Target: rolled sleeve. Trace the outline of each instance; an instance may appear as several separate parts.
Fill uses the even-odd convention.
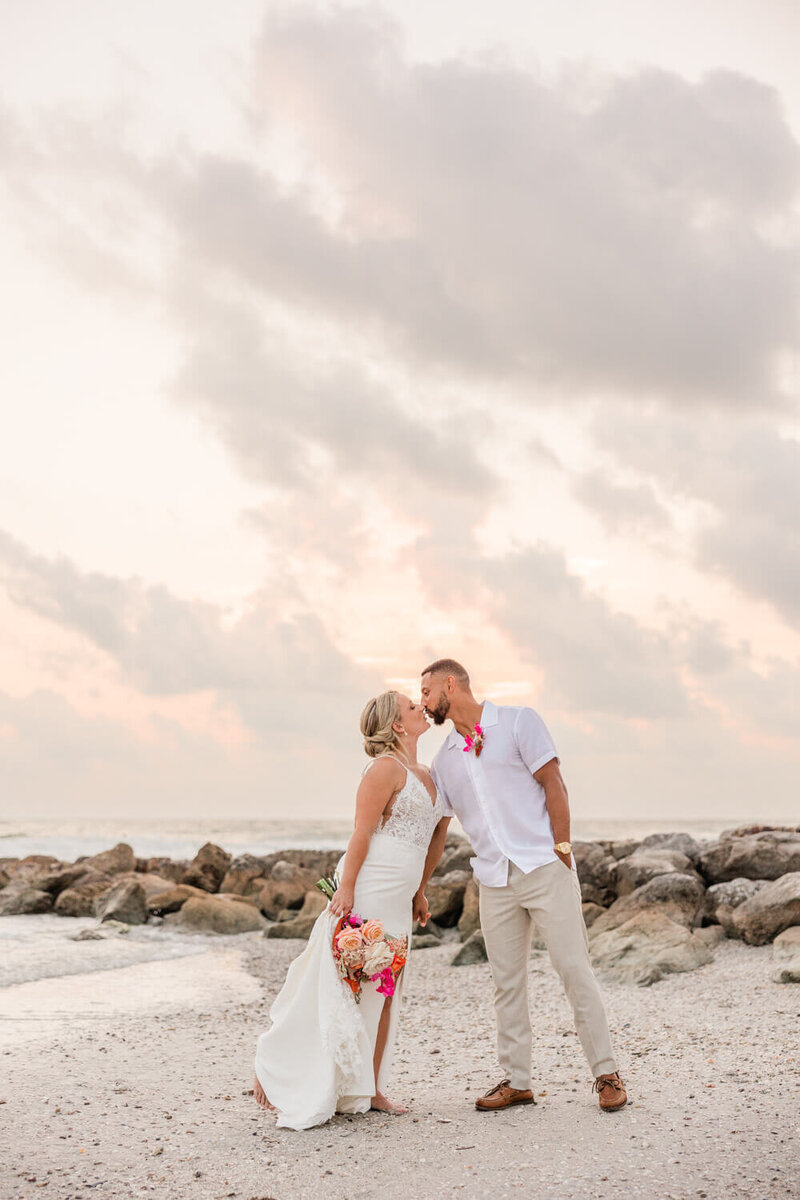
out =
[[[522,708],[519,712],[514,731],[514,738],[521,757],[528,770],[533,774],[548,762],[558,758],[553,740],[542,718],[531,708]]]
[[[436,787],[438,796],[442,805],[443,815],[446,817],[453,817],[455,814],[448,798],[440,776],[437,771],[435,762],[431,764],[430,773]]]

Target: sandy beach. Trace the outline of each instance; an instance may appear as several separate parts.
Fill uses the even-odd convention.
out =
[[[255,1036],[267,1025],[269,1006],[301,942],[268,940],[255,934],[204,939],[201,954],[10,986],[0,991],[0,1195],[6,1200],[45,1194],[63,1200],[92,1197],[180,1197],[290,1200],[323,1195],[330,1200],[531,1195],[580,1200],[726,1198],[796,1198],[800,1193],[800,988],[773,983],[772,950],[725,940],[707,967],[669,977],[647,989],[612,983],[605,985],[611,1025],[632,1103],[618,1115],[600,1113],[563,994],[544,953],[534,953],[530,967],[537,1105],[496,1114],[477,1114],[471,1100],[498,1079],[488,965],[452,968],[452,945],[413,953],[392,1094],[411,1108],[407,1116],[336,1117],[329,1125],[302,1134],[278,1129],[249,1096]]]

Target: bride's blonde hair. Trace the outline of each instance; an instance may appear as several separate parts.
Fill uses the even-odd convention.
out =
[[[373,758],[389,753],[405,756],[399,736],[393,727],[394,723],[400,721],[400,711],[397,691],[388,691],[368,701],[361,715],[360,727],[364,740],[364,748],[367,755]]]

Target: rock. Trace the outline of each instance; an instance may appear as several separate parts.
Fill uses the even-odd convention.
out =
[[[441,945],[441,940],[434,935],[430,934],[412,935],[411,946],[412,950],[420,950],[428,948],[434,948]]]
[[[591,927],[597,919],[606,911],[603,907],[596,903],[590,902],[583,902],[582,907],[583,918],[587,929]]]
[[[53,897],[49,892],[27,886],[24,881],[17,882],[13,881],[0,891],[0,915],[21,915],[47,912],[52,910],[53,904]]]
[[[477,929],[460,948],[451,961],[451,966],[460,966],[471,965],[488,961],[483,933]]]
[[[768,881],[739,878],[710,886],[706,893],[702,916],[704,921],[720,924],[726,935],[731,938],[740,936],[733,923],[733,912],[742,903],[764,887]]]
[[[622,839],[600,843],[613,858],[617,860],[628,857],[634,853],[638,849],[640,842],[635,839]]]
[[[460,841],[445,852],[434,874],[434,878],[445,875],[452,871],[471,871],[471,860],[474,856],[474,852],[469,842]]]
[[[84,875],[72,886],[62,891],[55,901],[54,911],[63,916],[82,917],[95,915],[95,901],[113,887],[115,881],[112,876],[91,871]]]
[[[136,858],[136,871],[145,874],[155,874],[173,883],[179,883],[191,865],[188,860],[174,860],[161,856],[155,856],[147,858]]]
[[[100,921],[112,920],[129,925],[140,925],[147,922],[148,912],[145,890],[141,883],[135,878],[120,880],[106,893],[98,898],[95,903],[95,912]]]
[[[315,873],[288,862],[279,862],[274,865],[272,873],[269,878],[261,883],[252,893],[263,913],[271,919],[276,920],[283,909],[300,909],[308,892],[313,888],[316,881]],[[321,892],[317,890],[317,894],[324,899]]]
[[[641,852],[648,852],[655,849],[675,850],[686,856],[695,868],[699,862],[702,848],[696,840],[687,833],[683,832],[673,832],[671,833],[657,833],[646,836],[641,843]]]
[[[72,936],[70,940],[81,941],[106,940],[127,934],[130,928],[127,924],[110,919],[91,929],[85,929]]]
[[[226,851],[212,843],[208,842],[202,846],[190,864],[181,881],[185,883],[210,893],[217,892],[232,860],[232,856]]]
[[[270,926],[265,932],[265,936],[271,938],[308,938],[318,917],[326,908],[328,902],[321,892],[315,889],[306,894],[301,911],[290,921],[286,921]]]
[[[202,890],[185,884],[178,884],[173,887],[148,898],[147,904],[150,914],[160,916],[178,911],[188,899],[194,897],[203,898],[209,894]]]
[[[760,832],[739,834],[735,831],[723,835],[720,839],[704,849],[700,857],[700,870],[709,883],[719,883],[740,878],[775,880],[786,874],[800,871],[800,833],[791,829],[768,829]]]
[[[431,879],[426,887],[426,895],[432,919],[438,924],[444,927],[452,927],[456,925],[461,915],[466,887],[471,876],[467,871],[453,871],[438,879]]]
[[[772,976],[774,982],[781,984],[796,983],[800,983],[800,959],[796,959],[780,967]]]
[[[616,864],[615,875],[617,896],[622,897],[628,895],[655,877],[671,873],[685,874],[693,869],[687,856],[678,851],[666,849],[646,851],[640,849],[627,858],[619,860]]]
[[[440,942],[443,938],[443,931],[433,920],[429,920],[424,927],[418,923],[413,926],[412,933],[413,936],[435,936]]]
[[[233,934],[263,930],[266,926],[265,920],[254,904],[242,903],[240,898],[224,897],[206,894],[202,897],[190,897],[179,910],[165,917],[165,923],[189,932]]]
[[[773,957],[777,959],[788,959],[800,956],[800,924],[788,928],[778,935],[773,942]]]
[[[587,903],[593,903],[605,907],[612,903],[616,897],[616,861],[599,843],[578,841],[573,843],[573,854],[581,887],[582,900]]]
[[[121,873],[134,871],[136,866],[136,859],[131,846],[125,843],[119,843],[110,850],[79,860],[76,865],[80,864],[86,872],[92,871],[98,874],[113,875]]]
[[[703,927],[697,928],[693,931],[697,939],[709,947],[712,948],[721,942],[725,940],[726,934],[720,925],[709,925]]]
[[[737,907],[732,914],[733,925],[739,936],[748,944],[761,945],[771,941],[775,936],[791,926],[800,924],[800,870],[785,875],[769,883]]]
[[[709,962],[713,959],[712,951],[700,935],[671,920],[661,911],[642,911],[621,925],[598,935],[591,941],[591,956],[596,968],[621,982],[648,986],[670,973],[690,971]]]
[[[479,898],[479,887],[474,877],[469,877],[464,891],[462,912],[458,922],[458,930],[462,941],[468,940],[476,930],[480,929]]]
[[[220,885],[220,891],[239,894],[252,894],[260,889],[260,885],[267,877],[268,871],[265,857],[244,854],[233,859]]]
[[[619,899],[593,921],[590,931],[590,939],[621,926],[639,913],[645,911],[657,911],[662,915],[680,925],[691,929],[696,923],[704,900],[704,887],[695,873],[685,874],[674,873],[655,877],[632,893]]]
[[[275,865],[281,862],[287,862],[307,872],[313,876],[313,883],[323,876],[330,878],[345,850],[334,850],[321,851],[307,850],[282,850],[263,857],[266,878],[270,878]]]
[[[63,866],[60,863],[58,868],[39,877],[39,886],[54,896],[71,887],[88,873],[83,862]]]

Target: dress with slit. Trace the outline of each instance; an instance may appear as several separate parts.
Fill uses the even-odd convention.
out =
[[[377,1082],[374,1077],[373,1058],[376,1036],[385,996],[377,991],[378,981],[363,983],[360,1004],[339,974],[332,952],[332,940],[337,920],[327,908],[317,920],[303,952],[290,965],[283,987],[269,1010],[273,1026],[258,1039],[254,1071],[268,1099],[277,1109],[277,1125],[298,1130],[320,1125],[337,1113],[366,1113],[376,1090],[384,1091],[390,1074],[400,1006],[408,962],[399,975],[391,1008],[388,1035]],[[390,936],[411,938],[413,896],[419,888],[431,837],[444,812],[439,797],[432,801],[427,789],[414,773],[408,770],[405,784],[397,795],[388,819],[373,835],[355,885],[353,910],[364,919],[379,919]],[[344,855],[336,868],[340,877]]]

